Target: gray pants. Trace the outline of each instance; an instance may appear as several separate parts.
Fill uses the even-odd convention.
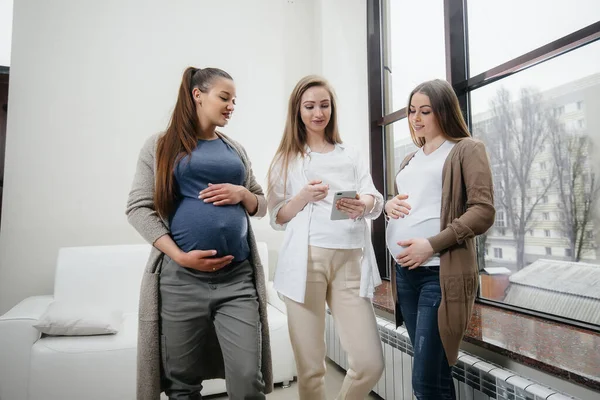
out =
[[[205,273],[185,268],[180,266],[165,256],[160,278],[161,312],[161,349],[165,382],[164,383],[165,392],[170,400],[199,400],[202,387],[203,373],[212,362],[206,347],[212,345],[206,341],[210,333],[215,333],[222,351],[227,389],[230,399],[265,399],[261,367],[261,329],[258,300],[253,275],[253,268],[249,261],[229,265],[221,270],[213,273]]]

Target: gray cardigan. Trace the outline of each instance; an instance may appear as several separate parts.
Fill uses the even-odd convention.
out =
[[[143,278],[140,292],[137,361],[137,400],[158,400],[161,392],[161,365],[159,325],[159,279],[163,255],[156,247],[152,249]],[[169,233],[168,222],[162,219],[155,210],[153,200],[155,181],[155,158],[157,141],[161,134],[155,134],[147,140],[140,152],[135,175],[127,204],[126,212],[129,222],[145,240],[152,244],[160,237]],[[261,367],[267,393],[271,392],[273,387],[271,355],[264,274],[250,221],[248,221],[248,239],[251,252],[250,259],[254,268],[255,282],[259,300],[259,309],[262,326],[262,348]],[[217,133],[225,142],[237,151],[246,168],[246,175],[244,186],[258,198],[258,209],[254,217],[263,217],[267,210],[265,198],[262,189],[255,179],[246,152],[240,144],[222,134]],[[206,357],[202,361],[202,369],[210,372],[206,379],[225,378],[223,358],[217,339],[213,332],[206,345]]]

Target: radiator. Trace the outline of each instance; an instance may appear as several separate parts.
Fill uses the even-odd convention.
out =
[[[453,370],[454,381],[458,400],[564,400],[576,398],[558,392],[508,370],[461,351],[456,365]],[[413,400],[411,379],[413,351],[407,331],[402,327],[395,329],[394,323],[381,318],[376,318],[384,351],[385,369],[379,382],[373,390],[377,395],[386,400]],[[334,322],[329,310],[327,310],[326,329],[327,357],[343,369],[347,369],[347,358],[339,340]]]

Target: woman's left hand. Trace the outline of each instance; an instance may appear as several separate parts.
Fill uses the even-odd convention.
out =
[[[227,205],[232,205],[239,204],[244,198],[248,191],[244,186],[240,186],[227,183],[223,184],[213,184],[209,183],[209,187],[203,190],[199,194],[199,199],[204,200],[205,203],[212,203],[216,206]]]
[[[415,269],[430,258],[431,258],[434,253],[433,249],[429,241],[424,238],[420,238],[416,239],[412,239],[404,241],[398,241],[399,246],[408,247],[398,255],[397,254],[396,261],[403,267],[408,267],[409,270]]]
[[[348,215],[352,219],[356,219],[364,215],[366,210],[366,203],[357,194],[355,199],[347,198],[343,198],[339,200],[336,204],[336,208],[341,211]]]

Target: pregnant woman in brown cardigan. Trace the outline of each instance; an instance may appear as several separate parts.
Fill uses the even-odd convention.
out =
[[[487,153],[483,143],[472,138],[464,121],[457,98],[451,86],[440,79],[419,84],[409,96],[409,127],[413,141],[420,149],[404,158],[396,178],[396,197],[386,202],[385,213],[390,218],[386,233],[388,248],[398,263],[392,270],[392,281],[397,325],[405,324],[414,348],[413,390],[417,400],[433,400],[456,399],[451,368],[456,362],[461,341],[470,319],[478,284],[478,269],[476,259],[475,236],[486,232],[493,224],[495,215],[492,178]]]

